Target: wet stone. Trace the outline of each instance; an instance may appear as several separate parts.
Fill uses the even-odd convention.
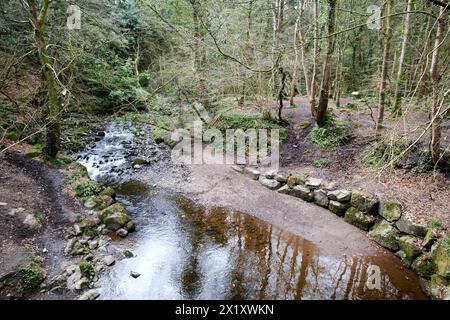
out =
[[[374,240],[379,244],[384,247],[393,251],[397,251],[399,248],[397,238],[399,234],[398,230],[385,220],[381,220],[369,233]]]
[[[313,202],[314,200],[314,196],[310,189],[304,186],[298,185],[292,189],[290,194],[295,197],[297,197],[305,201],[309,202]]]
[[[350,207],[346,212],[344,217],[345,221],[357,227],[366,231],[368,231],[373,225],[376,219],[373,216],[365,214],[353,207]]]
[[[403,217],[398,221],[396,223],[396,227],[402,232],[407,234],[416,236],[423,237],[426,235],[427,231],[427,226],[416,223],[408,218],[404,217]]]
[[[307,180],[306,178],[305,185],[308,187],[312,189],[318,189],[320,188],[322,183],[322,179],[312,178],[308,178]]]
[[[378,209],[379,201],[377,197],[375,195],[368,193],[360,191],[353,191],[351,197],[351,206],[356,208],[357,209],[361,212],[366,213],[375,213]]]
[[[281,194],[290,194],[291,190],[288,185],[284,185],[284,186],[278,189],[277,192]]]
[[[327,194],[324,190],[314,190],[313,195],[314,193],[314,203],[322,207],[327,208],[329,204],[329,200]]]
[[[346,211],[349,209],[350,205],[349,203],[342,203],[337,201],[331,200],[330,200],[328,209],[335,214],[341,217],[343,217],[344,216]]]
[[[343,189],[339,190],[337,190],[329,192],[328,193],[328,198],[331,200],[341,202],[349,202],[351,198],[351,192],[347,190]]]

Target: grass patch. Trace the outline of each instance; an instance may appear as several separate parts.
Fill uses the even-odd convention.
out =
[[[408,139],[392,135],[380,139],[380,140],[370,145],[363,151],[362,156],[362,160],[363,164],[373,169],[377,169],[385,165],[390,164],[393,166],[397,166],[401,159],[400,156],[405,149],[409,146],[411,142]]]
[[[320,127],[316,125],[311,132],[311,140],[313,144],[324,150],[334,150],[350,140],[352,137],[352,125],[347,122],[338,122],[333,115],[329,113],[327,116],[327,119],[324,126]]]
[[[437,229],[442,227],[443,226],[442,222],[438,219],[431,219],[428,223],[428,227],[433,229]]]

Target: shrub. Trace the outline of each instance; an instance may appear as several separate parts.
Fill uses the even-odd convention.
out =
[[[78,197],[82,198],[99,195],[98,194],[102,191],[102,188],[97,184],[89,181],[87,182],[83,182],[75,186],[75,195]]]
[[[96,274],[95,270],[93,266],[90,262],[86,261],[81,261],[79,264],[79,266],[82,276],[88,279],[88,280],[92,280],[95,276]]]
[[[383,138],[369,146],[363,151],[362,156],[362,162],[367,166],[371,168],[376,169],[388,164],[395,166],[399,164],[403,157],[399,157],[408,147],[410,145],[410,141],[405,138],[396,136],[395,135]]]

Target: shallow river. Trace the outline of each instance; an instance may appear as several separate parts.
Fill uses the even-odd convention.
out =
[[[255,218],[245,213],[233,212],[221,208],[205,209],[180,196],[158,189],[149,187],[137,181],[125,181],[119,186],[117,198],[128,210],[138,226],[138,230],[126,239],[126,245],[135,253],[135,257],[118,261],[100,280],[101,299],[424,299],[417,275],[405,268],[397,258],[388,252],[379,256],[331,256],[321,254],[321,250],[313,243]],[[107,141],[113,141],[117,149],[117,139],[131,139],[128,135],[113,130],[90,151],[97,156],[92,157],[98,162],[102,153],[112,151]],[[81,162],[89,167],[91,176],[99,177],[99,171],[89,159]],[[141,273],[137,279],[130,276],[131,271]],[[115,153],[124,151],[120,148]],[[105,165],[112,168],[111,163]]]

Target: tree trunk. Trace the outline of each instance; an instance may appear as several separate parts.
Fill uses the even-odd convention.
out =
[[[336,8],[336,0],[328,0],[329,8],[328,27],[327,51],[323,71],[323,76],[321,85],[321,89],[319,103],[316,114],[316,121],[319,126],[324,125],[326,118],[326,114],[328,105],[329,97],[329,90],[331,74],[331,59],[333,54],[334,48],[334,36],[331,35],[334,33],[335,20]]]
[[[431,132],[431,154],[432,160],[434,164],[438,164],[441,159],[442,150],[440,146],[441,136],[441,129],[442,115],[439,115],[440,110],[439,87],[440,78],[438,66],[439,66],[440,49],[442,44],[445,26],[445,8],[441,7],[440,10],[440,16],[437,29],[430,71],[430,77],[432,82],[433,92],[433,96],[432,119],[434,119],[432,123]]]
[[[310,91],[308,75],[306,67],[305,57],[304,38],[302,28],[302,21],[304,10],[305,0],[299,0],[298,4],[299,8],[299,13],[295,25],[294,41],[295,59],[294,71],[292,79],[291,88],[290,105],[295,106],[294,99],[296,92],[296,88],[299,78],[299,64],[300,60],[301,60],[304,77],[307,96],[310,97]]]
[[[317,66],[317,62],[316,62],[318,55],[319,46],[318,41],[319,36],[318,15],[318,0],[313,0],[314,32],[313,56],[313,69],[311,81],[310,97],[311,113],[314,118],[316,115],[316,97],[315,99],[316,92],[316,88]]]
[[[404,76],[405,78],[405,73],[403,67],[405,57],[406,53],[410,26],[410,13],[409,13],[412,9],[413,0],[408,0],[407,7],[407,12],[404,19],[403,36],[401,51],[398,64],[398,70],[396,84],[394,99],[393,113],[397,116],[401,115],[402,111],[401,106],[401,97],[400,93],[401,87],[405,81]]]
[[[386,87],[386,82],[388,70],[388,60],[389,56],[390,44],[392,36],[392,17],[391,17],[393,5],[393,0],[387,0],[386,9],[386,20],[384,40],[384,45],[382,66],[380,82],[379,95],[378,116],[377,120],[376,129],[377,134],[382,125],[384,118],[385,105]]]
[[[48,53],[48,45],[45,38],[45,29],[46,17],[51,0],[43,0],[39,10],[35,0],[27,0],[30,12],[30,20],[34,29],[34,38],[36,45],[40,62],[42,67],[42,78],[47,90],[48,104],[46,111],[47,118],[46,133],[46,145],[44,151],[47,158],[55,158],[60,148],[61,109],[62,105],[62,101],[58,89],[57,81],[54,69]]]
[[[191,5],[193,12],[194,35],[195,39],[195,48],[194,52],[195,68],[199,83],[199,95],[201,103],[206,109],[209,107],[209,101],[208,94],[206,86],[206,81],[204,73],[206,57],[206,50],[204,46],[204,42],[206,34],[205,29],[203,25],[207,23],[208,15],[207,4],[207,0],[190,0]]]
[[[283,94],[285,86],[286,80],[286,74],[282,67],[279,68],[280,79],[280,83],[278,95],[278,104],[279,102],[278,111],[278,121],[281,122],[282,122],[282,118],[283,100]]]

